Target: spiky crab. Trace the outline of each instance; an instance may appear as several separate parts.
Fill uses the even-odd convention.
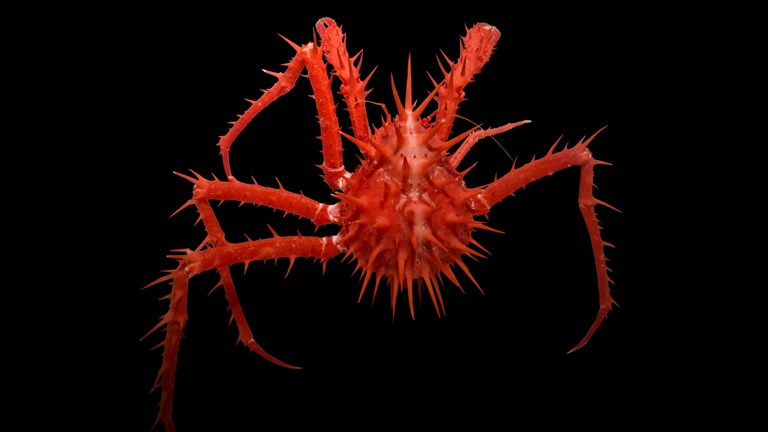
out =
[[[149,285],[170,281],[169,310],[149,333],[164,328],[163,359],[154,387],[162,390],[157,420],[169,431],[176,430],[172,418],[174,382],[180,343],[186,320],[189,279],[205,271],[216,270],[239,332],[239,340],[255,353],[280,366],[294,368],[269,354],[256,342],[243,314],[230,270],[232,265],[270,259],[305,257],[319,259],[324,267],[333,256],[353,257],[364,277],[360,297],[373,278],[374,298],[383,278],[388,283],[393,314],[399,293],[405,292],[410,312],[414,317],[414,291],[428,293],[438,317],[446,312],[441,293],[443,277],[458,286],[459,282],[453,270],[457,266],[476,286],[480,287],[461,258],[465,255],[480,256],[485,249],[471,237],[476,229],[495,230],[479,220],[496,204],[533,181],[572,166],[580,166],[581,172],[578,202],[589,233],[596,265],[600,307],[593,325],[571,351],[584,347],[612,307],[604,248],[610,245],[602,240],[594,206],[607,205],[593,197],[593,167],[600,164],[586,147],[598,132],[572,146],[556,150],[557,142],[544,157],[514,169],[484,187],[468,188],[464,181],[465,172],[456,170],[464,157],[477,141],[525,124],[527,120],[487,129],[477,127],[450,137],[465,87],[489,59],[501,34],[498,29],[483,22],[475,25],[463,36],[459,60],[441,66],[443,78],[420,104],[413,104],[410,61],[403,100],[391,80],[396,110],[394,118],[385,109],[383,125],[370,129],[366,108],[368,78],[361,79],[359,55],[348,55],[345,35],[332,18],[322,18],[314,27],[321,38],[301,46],[285,39],[297,52],[282,73],[272,73],[278,81],[248,108],[218,141],[227,180],[207,179],[199,175],[177,174],[193,183],[193,196],[182,207],[196,207],[207,233],[199,248],[174,251],[178,266]],[[237,180],[230,169],[229,148],[248,123],[269,104],[291,90],[305,68],[310,81],[318,113],[322,144],[322,176],[332,191],[333,204],[322,203],[300,194]],[[316,225],[334,224],[341,227],[335,236],[277,236],[238,243],[228,242],[210,203],[215,201],[235,201],[271,207],[309,219]],[[341,82],[340,89],[351,119],[351,135],[340,130],[327,62]],[[342,161],[342,137],[354,144],[361,153],[361,164],[350,173]],[[424,115],[434,100],[437,108]]]

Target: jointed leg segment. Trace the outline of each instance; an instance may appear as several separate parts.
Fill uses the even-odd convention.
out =
[[[167,431],[175,430],[171,417],[173,398],[174,378],[180,343],[187,317],[186,309],[189,281],[196,274],[215,269],[218,273],[234,320],[239,332],[239,339],[252,351],[280,366],[294,367],[268,354],[255,340],[243,313],[230,272],[230,265],[242,263],[247,266],[250,261],[284,258],[288,258],[292,264],[296,257],[310,257],[319,259],[324,263],[341,252],[331,237],[306,237],[302,236],[280,237],[276,235],[272,238],[234,244],[228,242],[210,204],[210,200],[231,200],[269,206],[309,218],[318,225],[329,223],[328,206],[301,195],[278,189],[268,188],[239,182],[233,178],[225,182],[181,175],[195,184],[193,197],[182,208],[195,204],[207,234],[206,238],[196,250],[180,250],[170,257],[179,260],[179,267],[149,285],[167,281],[173,282],[171,292],[167,297],[171,302],[169,310],[148,334],[165,326],[165,338],[163,342],[163,361],[154,386],[161,389],[161,398],[157,421],[162,421]]]
[[[333,20],[326,18],[317,23],[316,28],[321,35],[322,47],[318,46],[317,41],[300,46],[284,38],[296,51],[294,58],[288,63],[286,71],[281,73],[266,72],[278,78],[277,82],[258,99],[250,102],[252,106],[234,122],[229,130],[219,141],[225,172],[228,178],[233,178],[229,160],[229,151],[233,142],[249,122],[268,105],[292,89],[305,67],[313,90],[319,118],[324,161],[322,167],[326,183],[334,190],[343,189],[344,183],[349,174],[343,165],[341,135],[330,81],[323,53],[335,69],[335,74],[341,78],[343,83],[341,91],[345,98],[351,118],[354,133],[357,138],[364,139],[370,135],[365,104],[365,96],[369,93],[364,88],[371,76],[362,81],[359,74],[360,63],[353,65],[358,56],[350,57],[346,49],[346,38]]]
[[[609,165],[611,164],[594,159],[587,147],[590,142],[602,129],[587,139],[579,141],[575,146],[554,153],[557,141],[545,156],[519,168],[513,168],[510,172],[487,186],[480,196],[482,200],[477,207],[477,213],[484,214],[494,205],[517,190],[538,179],[572,166],[581,166],[581,173],[578,203],[589,233],[595,261],[599,294],[599,309],[595,321],[581,341],[568,352],[573,352],[586,344],[605,318],[615,302],[611,297],[609,284],[613,281],[609,279],[604,247],[613,245],[602,240],[595,210],[595,206],[599,204],[617,211],[617,209],[595,198],[593,194],[593,169],[595,165]]]

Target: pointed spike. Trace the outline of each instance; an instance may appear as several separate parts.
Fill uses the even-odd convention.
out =
[[[439,131],[445,122],[444,119],[440,121],[440,124],[435,124],[429,129],[425,131],[423,135],[420,136],[421,143],[426,146],[427,146],[431,149],[435,150],[435,147],[429,144],[429,140],[431,140]]]
[[[605,202],[595,198],[595,203],[606,207],[611,209],[619,213],[622,213],[622,211],[615,207]]]
[[[448,75],[447,74],[447,71],[444,66],[442,61],[439,55],[436,55],[436,59],[439,67],[444,76]]]
[[[583,145],[584,147],[588,146],[595,137],[605,129],[607,128],[607,125],[601,128],[588,138],[580,140],[578,144],[576,145]]]
[[[374,287],[374,291],[373,293],[372,304],[377,294],[378,289],[380,282],[381,279],[383,275],[383,272],[377,272]]]
[[[427,106],[433,99],[436,95],[439,89],[439,84],[435,84],[435,88],[419,106],[413,111],[414,117],[419,118],[424,110],[425,110]]]
[[[369,259],[369,267],[372,272],[372,269],[376,259],[381,252],[386,248],[385,243],[382,242],[377,245],[371,253]]]
[[[220,279],[219,282],[213,286],[209,292],[208,292],[207,296],[210,296],[217,288],[222,287],[224,286],[222,281]]]
[[[359,51],[350,57],[353,63],[356,62],[359,57],[361,63],[362,61],[363,50],[361,50]],[[358,64],[359,66],[359,63]]]
[[[405,266],[408,254],[401,249],[400,249],[397,256],[398,272],[398,284],[401,286],[404,280]]]
[[[442,271],[454,285],[456,285],[462,292],[463,293],[464,292],[463,288],[459,282],[457,277],[455,275],[451,269],[450,266],[444,265],[443,266]]]
[[[391,286],[390,288],[390,292],[392,313],[392,316],[393,322],[395,317],[396,305],[398,294],[395,286]]]
[[[411,245],[415,251],[419,249],[419,243],[418,241],[416,232],[412,232],[410,239]]]
[[[556,147],[559,143],[563,136],[561,135],[555,142],[551,147],[547,153],[547,156],[552,155]]]
[[[165,316],[163,316],[158,323],[143,336],[139,340],[142,341],[149,336],[155,332],[168,322]]]
[[[343,257],[342,258],[340,262],[343,263],[353,254],[353,251],[351,250],[347,250],[347,251]]]
[[[466,265],[461,259],[457,259],[455,262],[464,272],[468,277],[474,284],[481,293],[484,293],[482,289],[479,285],[478,283],[472,275]]]
[[[290,40],[284,36],[278,33],[278,37],[279,36],[283,39],[292,47],[298,52],[302,51],[301,50],[301,47]]]
[[[402,172],[403,176],[402,181],[403,183],[407,183],[411,176],[411,167],[406,156],[401,154],[402,158]]]
[[[289,259],[289,263],[288,268],[284,277],[285,278],[287,278],[290,272],[295,261],[296,256],[290,256]]]
[[[466,224],[471,227],[481,229],[492,232],[501,234],[505,234],[506,233],[502,231],[488,226],[481,222],[477,221],[474,221],[471,223]]]
[[[377,67],[373,67],[375,68],[370,72],[366,78],[361,81],[361,84],[364,89],[368,84],[373,75],[376,70]],[[370,94],[371,90],[367,90],[363,93],[364,97]]]
[[[197,178],[197,179],[191,177],[187,175],[174,171],[173,170],[173,174],[174,174],[196,184],[201,178],[200,176],[195,173],[196,172],[189,170],[198,177]]]
[[[438,317],[442,316],[441,315],[440,310],[434,291],[439,289],[438,287],[434,287],[432,282],[431,277],[426,277],[423,279],[436,311]]]
[[[349,68],[349,75],[353,77],[353,72],[355,72],[359,78],[359,68],[355,66],[354,62],[355,58],[356,57],[348,57],[347,67]]]
[[[280,237],[274,229],[268,224],[267,225],[268,229],[270,230],[273,236],[273,238],[278,238]]]
[[[190,206],[191,205],[195,204],[195,201],[192,199],[190,199],[181,206],[169,216],[169,219],[176,215],[177,214],[184,209]]]
[[[442,153],[439,153],[433,158],[424,162],[422,165],[423,168],[427,168],[432,166],[439,162],[444,160],[445,158],[445,154],[441,152]]]
[[[413,279],[414,278],[410,277],[407,280],[407,291],[409,306],[410,311],[412,319],[415,319],[415,314],[413,296]]]
[[[363,199],[346,194],[339,192],[337,192],[332,195],[337,198],[354,204],[359,207],[364,208],[367,206],[367,201],[363,200]]]
[[[163,276],[157,279],[141,288],[142,290],[153,286],[163,282],[166,281],[173,279],[175,276],[175,270],[174,273],[171,273]]]
[[[482,254],[470,248],[455,238],[452,238],[450,244],[451,247],[464,253],[471,257],[475,257],[486,258]]]
[[[371,276],[372,272],[370,271],[366,271],[364,280],[362,284],[358,300],[358,303],[360,303],[363,297],[363,295],[365,291]]]
[[[283,73],[281,73],[270,71],[266,69],[262,69],[263,72],[279,79],[283,76]],[[249,103],[254,104],[257,102],[250,100],[246,99],[246,101],[251,102]]]
[[[411,112],[413,108],[412,99],[412,84],[411,61],[411,57],[410,52],[408,56],[407,69],[406,85],[405,104],[405,109]]]
[[[470,238],[470,243],[472,244],[484,252],[488,255],[492,255],[490,252],[477,241],[474,239]]]
[[[436,238],[432,232],[428,232],[424,234],[424,238],[432,243],[441,249],[445,251],[448,251],[448,249],[440,240]]]
[[[466,169],[462,171],[459,172],[459,177],[463,178],[464,177],[473,169],[478,165],[479,161],[477,161],[474,163]]]
[[[379,154],[384,154],[377,145],[372,142],[367,142],[354,137],[342,131],[339,131],[340,134],[349,140],[357,146],[366,157],[373,156],[377,150]]]
[[[447,315],[446,314],[445,305],[442,298],[441,291],[440,287],[435,283],[435,289],[437,297],[441,307],[443,316]]]
[[[398,94],[396,88],[393,75],[391,75],[391,84],[392,88],[393,96],[394,97],[399,117],[401,118],[405,118],[405,111],[401,102]]]
[[[445,85],[449,88],[454,88],[455,78],[455,74],[453,68],[449,73],[446,79],[447,85]]]
[[[454,65],[453,63],[447,54],[441,49],[440,52],[440,54],[442,54],[445,60],[452,69]],[[447,77],[448,73],[442,66],[442,62],[441,65],[441,69],[443,69],[443,72]],[[438,62],[440,62],[439,56],[438,58]]]
[[[447,141],[443,144],[434,148],[434,150],[439,151],[443,151],[447,150],[462,141],[466,138],[472,133],[480,128],[479,124]]]

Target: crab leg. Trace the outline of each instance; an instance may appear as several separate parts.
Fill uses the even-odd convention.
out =
[[[233,178],[228,181],[208,180],[193,172],[195,178],[179,173],[175,174],[188,180],[194,184],[193,198],[189,199],[176,213],[188,206],[213,200],[227,200],[266,206],[309,219],[317,226],[324,225],[332,222],[330,211],[333,206],[316,201],[301,194],[290,192],[281,187],[273,188],[252,184],[243,183]],[[214,216],[210,221],[204,219],[209,235],[213,232],[220,232]]]
[[[525,120],[514,123],[509,123],[499,127],[488,129],[477,129],[471,132],[466,138],[462,144],[448,159],[448,163],[452,168],[456,169],[468,152],[480,139],[493,136],[497,134],[505,132],[513,128],[530,122],[529,120]]]
[[[513,168],[510,172],[487,186],[479,196],[481,202],[477,207],[477,214],[486,213],[492,206],[519,189],[536,180],[566,168],[577,165],[581,167],[581,174],[578,200],[580,209],[589,233],[596,267],[599,296],[599,308],[596,319],[584,337],[568,352],[573,352],[586,344],[605,318],[615,302],[611,297],[609,283],[613,283],[608,275],[604,247],[612,244],[603,241],[600,234],[600,228],[594,207],[599,204],[618,211],[613,207],[593,197],[593,169],[595,165],[608,163],[594,159],[587,147],[590,142],[602,129],[589,138],[578,142],[575,146],[553,153],[556,143],[544,157],[519,168]]]
[[[334,74],[341,79],[341,86],[340,91],[344,98],[350,114],[351,124],[354,135],[359,140],[366,141],[370,136],[370,131],[365,103],[365,97],[371,92],[365,88],[373,73],[372,71],[364,81],[360,76],[360,70],[362,58],[362,51],[350,58],[346,46],[346,36],[332,18],[321,18],[316,24],[316,28],[322,39],[321,47],[327,61],[334,67]]]
[[[292,261],[299,256],[320,258],[323,262],[340,252],[331,238],[301,237],[279,237],[236,244],[228,243],[210,204],[210,200],[235,200],[268,206],[311,219],[317,226],[330,222],[329,207],[304,196],[287,191],[242,183],[232,178],[227,182],[207,180],[196,174],[196,178],[178,174],[195,184],[193,198],[183,205],[179,210],[193,204],[197,207],[207,233],[206,239],[196,251],[185,250],[183,254],[171,256],[179,260],[178,268],[147,286],[168,280],[172,280],[172,290],[168,297],[171,302],[168,312],[148,334],[152,333],[165,325],[165,338],[163,344],[163,361],[153,389],[161,388],[161,401],[157,420],[163,423],[166,430],[173,431],[172,413],[174,379],[180,341],[187,318],[186,308],[189,279],[196,274],[215,268],[218,272],[232,315],[239,332],[239,340],[251,350],[269,361],[284,367],[294,367],[268,354],[255,340],[246,320],[235,289],[229,266],[238,263],[247,264],[251,261],[286,257]]]
[[[459,103],[465,99],[464,89],[468,83],[472,82],[473,76],[478,73],[489,59],[500,37],[500,31],[492,25],[480,23],[473,26],[461,40],[459,59],[454,63],[445,57],[450,69],[446,70],[440,62],[441,69],[445,77],[441,84],[433,81],[434,85],[440,88],[435,98],[438,104],[436,124],[443,124],[437,135],[439,139],[446,141],[451,132]]]
[[[291,90],[294,86],[302,71],[304,66],[303,59],[298,54],[288,63],[286,71],[282,73],[266,72],[278,78],[278,81],[270,88],[264,91],[263,95],[256,100],[248,100],[251,105],[243,114],[239,115],[236,121],[231,122],[231,127],[225,135],[221,136],[218,144],[223,161],[224,169],[228,178],[233,177],[231,170],[229,158],[229,151],[234,141],[253,118],[263,110],[268,105]]]
[[[310,237],[298,236],[282,237],[276,236],[272,238],[229,244],[222,240],[217,241],[220,246],[195,251],[185,250],[179,254],[169,256],[179,260],[178,268],[147,286],[168,280],[172,280],[172,288],[168,297],[171,302],[169,310],[160,321],[147,335],[165,326],[165,337],[163,343],[163,361],[153,389],[161,388],[160,408],[156,422],[161,422],[167,431],[175,431],[172,419],[173,393],[176,367],[181,339],[187,319],[186,309],[189,281],[194,275],[216,268],[220,275],[220,283],[223,287],[240,334],[238,339],[250,349],[273,363],[290,368],[294,367],[273,357],[257,344],[248,326],[238,299],[230,273],[229,266],[240,263],[247,264],[251,261],[284,258],[291,259],[291,264],[296,257],[311,257],[320,259],[323,263],[342,252],[331,237]],[[213,214],[208,203],[199,206],[203,219],[209,219]]]
[[[320,127],[322,146],[322,150],[324,161],[321,167],[324,173],[324,180],[334,190],[345,188],[346,178],[350,175],[346,170],[343,164],[340,128],[332,92],[330,79],[327,73],[326,65],[323,59],[323,53],[316,42],[300,46],[286,39],[289,44],[294,48],[306,67],[313,91],[313,97],[316,103]]]
[[[233,178],[229,160],[229,151],[234,141],[251,120],[268,105],[292,89],[305,66],[312,86],[314,98],[316,102],[323,146],[324,162],[322,166],[325,180],[332,189],[343,189],[344,181],[349,175],[343,165],[340,129],[332,94],[331,85],[323,58],[323,53],[316,41],[300,46],[284,38],[296,51],[294,58],[288,63],[286,71],[282,73],[266,72],[278,78],[277,82],[258,99],[250,102],[251,106],[233,122],[229,131],[220,138],[219,145],[227,178]],[[357,133],[362,133],[364,124],[367,131],[367,119],[363,104],[352,103],[351,110]],[[360,90],[351,90],[349,98],[364,98],[364,82],[360,82],[356,68],[355,73],[348,76],[351,81],[359,84]],[[353,61],[345,54],[333,60],[343,61],[345,56],[350,68]],[[336,26],[334,21],[326,18],[325,23],[331,28]],[[322,20],[316,25],[320,29]],[[332,34],[323,30],[321,34]],[[343,70],[340,63],[338,69]],[[337,52],[341,52],[338,46]]]

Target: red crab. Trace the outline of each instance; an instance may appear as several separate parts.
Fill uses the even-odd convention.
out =
[[[463,256],[481,257],[488,252],[471,236],[475,230],[497,231],[480,220],[496,204],[533,181],[572,166],[580,166],[581,176],[578,202],[590,236],[597,273],[599,308],[595,321],[571,352],[585,346],[614,304],[610,293],[604,248],[611,245],[602,240],[594,208],[598,204],[613,208],[593,197],[593,166],[608,163],[595,160],[587,146],[600,131],[570,147],[557,149],[557,141],[545,156],[514,169],[487,185],[468,188],[463,179],[470,169],[458,170],[459,163],[478,140],[524,125],[526,120],[486,129],[476,127],[452,136],[453,124],[467,85],[489,59],[501,34],[497,28],[483,22],[475,25],[463,36],[459,58],[440,65],[444,76],[438,81],[433,79],[434,89],[420,104],[413,101],[410,62],[402,100],[392,79],[396,112],[393,117],[382,104],[384,122],[377,128],[369,125],[366,103],[368,77],[362,79],[360,55],[348,55],[345,35],[333,19],[323,17],[314,27],[321,38],[301,46],[285,39],[297,52],[282,73],[268,72],[278,80],[237,119],[219,142],[226,179],[208,179],[196,174],[177,174],[193,183],[193,196],[180,209],[195,206],[206,229],[206,239],[195,249],[176,250],[170,257],[178,261],[178,266],[147,286],[166,281],[171,283],[169,310],[148,334],[164,328],[163,359],[154,387],[162,390],[157,420],[169,431],[175,430],[172,415],[174,383],[179,347],[187,317],[188,284],[192,276],[215,269],[239,331],[239,340],[260,356],[282,367],[295,368],[269,354],[256,342],[247,323],[236,292],[230,268],[237,263],[247,266],[252,261],[287,258],[291,265],[297,257],[315,258],[324,265],[335,256],[354,259],[363,279],[360,299],[371,284],[374,298],[383,281],[388,286],[393,315],[400,292],[405,294],[410,314],[415,317],[414,294],[429,296],[438,317],[446,313],[441,291],[446,279],[458,287],[457,268],[480,289],[463,260]],[[231,171],[229,154],[232,144],[249,122],[273,101],[290,91],[305,69],[311,83],[319,119],[322,144],[322,176],[332,191],[332,203],[322,203],[295,192],[238,181]],[[233,201],[270,207],[311,220],[316,226],[334,224],[340,227],[336,236],[280,236],[273,230],[273,237],[236,243],[228,242],[211,204],[215,201]],[[340,91],[351,119],[351,135],[340,130],[327,62],[341,82]],[[342,153],[343,138],[355,145],[360,151],[360,165],[350,173],[343,164]]]

